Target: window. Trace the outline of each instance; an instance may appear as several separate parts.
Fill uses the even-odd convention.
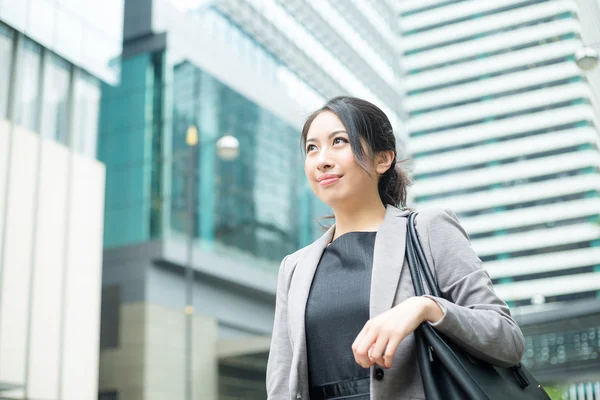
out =
[[[67,62],[55,55],[51,55],[48,59],[45,75],[44,84],[43,119],[41,129],[42,136],[54,139],[62,143],[67,144],[68,138],[68,102],[70,78],[70,66]]]
[[[120,318],[119,318],[121,298],[119,285],[113,285],[102,288],[100,332],[100,349],[113,348],[117,348],[119,345],[119,336]]]
[[[33,42],[26,39],[23,46],[22,56],[19,62],[21,66],[18,79],[18,84],[19,92],[17,98],[16,123],[28,129],[37,130],[39,118],[39,83],[41,52],[41,47]]]
[[[4,25],[0,24],[0,118],[6,118],[8,110],[8,94],[11,71],[13,39],[13,33],[9,28]]]
[[[76,151],[91,157],[96,158],[99,117],[100,93],[100,82],[85,72],[79,72],[75,80],[74,97],[73,139],[72,144],[72,148]]]

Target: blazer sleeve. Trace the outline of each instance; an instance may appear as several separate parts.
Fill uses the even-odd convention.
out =
[[[425,218],[426,234],[433,265],[442,297],[426,296],[436,301],[444,312],[444,316],[439,321],[430,324],[477,358],[502,367],[509,367],[519,363],[523,355],[525,347],[523,334],[511,315],[508,306],[495,292],[489,274],[482,268],[482,262],[473,250],[467,234],[453,211],[445,209],[435,209]]]
[[[287,400],[290,398],[289,389],[289,380],[292,358],[292,349],[288,333],[287,308],[288,283],[287,285],[285,264],[288,256],[282,262],[279,269],[274,323],[266,373],[266,380],[267,396],[268,400],[278,400],[283,399]]]

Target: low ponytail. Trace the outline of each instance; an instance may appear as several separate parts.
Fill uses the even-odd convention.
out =
[[[379,195],[383,203],[383,204],[401,208],[406,208],[407,204],[407,189],[411,184],[411,180],[407,172],[399,164],[407,160],[396,162],[396,158],[395,156],[391,167],[381,177],[378,184]]]

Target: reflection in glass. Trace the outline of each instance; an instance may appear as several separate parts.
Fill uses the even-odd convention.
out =
[[[182,137],[189,125],[197,121],[202,145],[199,150],[199,160],[198,192],[202,200],[198,204],[198,221],[196,235],[206,242],[211,242],[220,247],[253,255],[265,260],[278,261],[300,245],[300,234],[297,207],[301,187],[296,179],[302,171],[298,141],[299,133],[285,122],[186,61],[175,66],[173,75],[174,109],[172,130],[173,134],[173,153],[185,150],[185,143]],[[186,158],[174,162],[171,184],[171,230],[184,234],[189,216],[185,208],[186,174]],[[239,140],[240,152],[236,161],[226,161],[218,157],[215,145],[218,138],[226,134],[231,134]]]
[[[20,61],[19,81],[18,86],[20,88],[17,102],[16,117],[16,123],[21,126],[31,130],[36,130],[39,117],[38,103],[39,89],[39,79],[41,52],[41,47],[33,42],[26,39],[24,42],[22,57]]]
[[[100,96],[100,84],[98,80],[86,73],[79,72],[75,81],[74,96],[73,141],[72,148],[76,151],[91,157],[96,158],[96,153]]]
[[[8,93],[11,70],[12,54],[12,43],[13,33],[9,28],[1,24],[0,25],[0,118],[6,118],[7,114],[8,98]]]
[[[70,67],[68,63],[57,56],[50,55],[45,73],[43,111],[43,119],[41,129],[42,136],[54,139],[65,144],[67,143],[68,117],[68,101],[70,74]]]

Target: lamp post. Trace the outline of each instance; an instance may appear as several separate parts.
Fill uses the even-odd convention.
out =
[[[186,143],[190,150],[190,155],[188,163],[187,180],[187,205],[188,229],[187,258],[185,273],[186,290],[184,311],[185,319],[185,400],[192,400],[193,396],[193,317],[194,313],[193,300],[194,267],[193,262],[193,251],[196,226],[196,205],[197,177],[196,172],[198,147],[199,139],[198,131],[195,125],[189,125],[186,135]],[[235,160],[239,154],[239,143],[237,139],[230,135],[224,135],[216,141],[216,146],[217,154],[222,160],[229,161]]]

